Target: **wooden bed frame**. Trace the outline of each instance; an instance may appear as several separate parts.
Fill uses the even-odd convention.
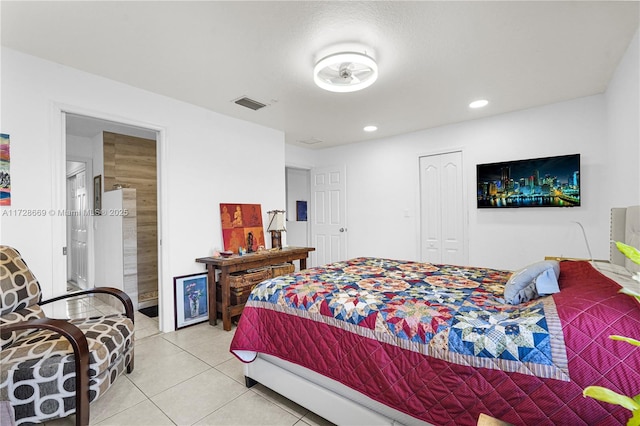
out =
[[[258,354],[256,360],[244,365],[244,373],[248,387],[258,382],[326,419],[336,424],[363,425],[430,425],[422,421],[369,398],[350,388],[310,370],[269,355]],[[613,208],[611,215],[611,240],[624,242],[638,247],[640,240],[640,205],[627,208]],[[603,274],[624,286],[637,286],[638,283],[630,278],[634,265],[630,269],[624,256],[619,256],[614,245],[610,253],[610,262],[592,262]]]

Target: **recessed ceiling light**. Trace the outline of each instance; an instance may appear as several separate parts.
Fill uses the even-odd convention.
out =
[[[473,109],[485,107],[489,103],[488,100],[482,99],[481,100],[477,100],[470,103],[469,106],[471,108],[475,108]]]
[[[377,130],[378,128],[377,126],[373,125],[368,125],[363,128],[364,131],[369,132],[373,132]]]

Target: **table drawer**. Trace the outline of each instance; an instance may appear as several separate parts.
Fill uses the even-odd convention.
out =
[[[270,279],[272,273],[270,267],[258,270],[230,274],[229,279],[230,289],[230,304],[234,305],[245,304],[253,287],[266,279]],[[216,295],[217,301],[221,302],[222,300],[221,296],[222,290],[219,282],[218,281]]]
[[[283,263],[285,264],[275,265],[271,266],[271,275],[272,277],[276,277],[289,274],[294,272],[295,270],[295,266],[291,263]]]
[[[264,268],[264,269],[242,272],[233,273],[229,275],[229,286],[232,288],[242,288],[250,286],[252,287],[256,284],[266,279],[271,278],[271,268]]]

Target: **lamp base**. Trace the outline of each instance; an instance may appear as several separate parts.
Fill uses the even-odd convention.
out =
[[[271,232],[271,236],[272,248],[275,249],[282,249],[281,232],[282,231],[269,231]]]

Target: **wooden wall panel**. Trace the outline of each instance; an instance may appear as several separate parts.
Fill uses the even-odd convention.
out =
[[[103,133],[103,165],[104,169],[103,186],[103,191],[107,191],[112,189],[115,182],[115,138],[105,138]]]
[[[137,248],[138,270],[138,300],[141,307],[157,305],[158,283],[158,259],[157,244],[158,239],[157,224],[157,180],[156,141],[112,133],[104,131],[103,136],[104,168],[105,191],[112,190],[115,184],[119,184],[126,188],[135,188],[137,196]]]

